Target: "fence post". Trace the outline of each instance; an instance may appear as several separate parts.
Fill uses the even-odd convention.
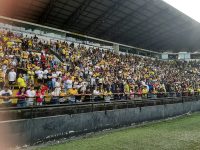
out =
[[[94,110],[94,104],[92,102],[92,113]]]
[[[104,101],[104,107],[105,115],[107,115],[106,103]]]

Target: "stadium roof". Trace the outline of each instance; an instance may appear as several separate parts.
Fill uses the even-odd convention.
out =
[[[129,45],[153,50],[157,51],[162,50],[176,50],[181,51],[196,50],[200,48],[200,24],[191,18],[161,0],[0,0],[0,15],[32,22],[70,31],[79,33]]]

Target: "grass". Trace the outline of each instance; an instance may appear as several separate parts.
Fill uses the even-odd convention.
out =
[[[191,115],[157,123],[149,123],[143,126],[124,129],[118,130],[113,130],[110,132],[103,132],[99,134],[95,134],[90,136],[90,137],[69,141],[63,144],[44,147],[39,150],[200,150],[200,113],[196,113]]]

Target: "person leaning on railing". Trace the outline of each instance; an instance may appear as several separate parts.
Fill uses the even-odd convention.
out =
[[[8,97],[12,96],[12,92],[6,84],[3,89],[3,90],[0,91],[0,96],[3,96],[3,99],[1,99],[0,104],[4,104],[6,106],[10,106],[11,102],[10,98]]]
[[[5,83],[5,74],[1,68],[0,69],[0,89],[2,89]],[[1,67],[1,66],[0,65],[0,67]]]
[[[135,96],[135,92],[133,87],[131,87],[129,97],[130,100],[134,100]]]
[[[156,88],[154,86],[151,92],[151,98],[157,98],[157,94],[158,92]]]
[[[59,103],[65,103],[67,99],[66,97],[66,93],[64,88],[62,88],[59,95]]]
[[[194,89],[191,85],[188,89],[188,94],[189,96],[193,96],[194,94]]]
[[[43,94],[40,87],[36,92],[36,104],[37,106],[41,106],[43,104],[44,98],[44,92]]]
[[[111,90],[108,89],[103,93],[105,102],[110,102],[110,101],[112,98],[112,94]]]
[[[76,99],[75,95],[79,94],[78,93],[78,90],[73,86],[72,88],[68,89],[67,94],[65,94],[69,96],[68,99],[69,103],[74,104],[72,103],[76,103]]]
[[[197,92],[196,90],[198,96],[199,94],[200,96],[200,87],[197,87]]]
[[[142,98],[146,98],[145,99],[147,98],[148,90],[146,86],[143,86],[142,89]]]
[[[16,96],[18,97],[17,106],[18,107],[26,107],[27,105],[26,97],[27,97],[26,91],[25,87],[21,87],[17,93]]]
[[[29,86],[27,91],[26,92],[28,98],[27,99],[27,106],[33,106],[34,104],[36,93],[36,91],[34,89],[34,85],[30,85],[32,86]]]

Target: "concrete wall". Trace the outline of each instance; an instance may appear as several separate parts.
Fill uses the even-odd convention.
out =
[[[20,145],[27,144],[32,144],[37,142],[41,140],[48,139],[53,137],[57,137],[68,136],[76,134],[80,134],[84,132],[90,132],[104,129],[109,128],[119,127],[125,125],[129,125],[133,123],[137,123],[145,121],[149,121],[161,119],[183,114],[192,111],[192,112],[200,110],[200,101],[189,102],[172,104],[160,105],[134,108],[120,109],[104,111],[98,111],[94,112],[77,114],[69,115],[56,116],[50,117],[29,119],[12,121],[8,121],[0,122],[0,127],[4,127],[8,129],[7,130],[5,135],[0,141],[8,139],[12,139],[12,144],[16,144]],[[2,130],[0,130],[0,135],[4,134]]]

